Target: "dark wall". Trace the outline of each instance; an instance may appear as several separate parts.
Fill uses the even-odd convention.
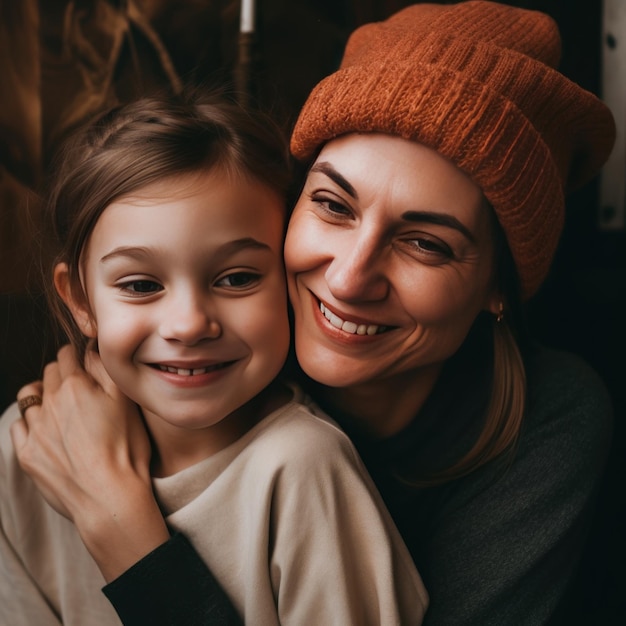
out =
[[[624,485],[626,477],[626,231],[603,231],[599,227],[600,211],[597,180],[569,198],[565,229],[551,275],[533,304],[530,317],[535,334],[546,343],[578,353],[588,360],[604,379],[613,398],[615,413],[613,446],[599,500],[592,533],[572,597],[572,607],[567,624],[626,624],[626,601],[622,592],[626,586],[626,502]],[[566,75],[595,93],[601,94],[601,2],[537,0],[523,4],[550,13],[560,25],[564,42],[561,69]],[[614,76],[613,81],[625,81],[625,76]]]

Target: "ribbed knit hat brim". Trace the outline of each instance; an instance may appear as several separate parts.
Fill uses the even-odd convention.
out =
[[[493,208],[504,231],[518,271],[524,298],[533,294],[545,278],[558,243],[564,220],[564,192],[593,178],[608,157],[614,141],[615,127],[610,110],[595,96],[554,70],[560,56],[560,40],[557,25],[545,14],[484,1],[473,1],[452,5],[421,4],[407,7],[386,21],[363,26],[352,33],[340,70],[320,82],[305,103],[292,135],[291,148],[296,159],[309,160],[328,140],[352,132],[379,132],[395,135],[427,145],[452,161],[480,186]]]

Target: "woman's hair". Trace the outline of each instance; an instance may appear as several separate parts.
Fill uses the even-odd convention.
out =
[[[529,339],[523,312],[523,307],[519,276],[503,232],[497,221],[492,219],[495,243],[494,265],[495,269],[495,287],[500,294],[503,308],[498,317],[490,316],[493,336],[493,366],[491,388],[482,428],[471,449],[455,463],[425,480],[416,481],[421,485],[431,485],[443,483],[468,474],[489,461],[514,452],[519,435],[526,407],[526,375],[523,354],[528,344]]]
[[[291,183],[290,163],[286,139],[281,129],[266,115],[258,111],[247,110],[221,93],[191,89],[180,95],[167,94],[145,97],[107,111],[71,134],[56,156],[49,181],[45,214],[47,233],[53,236],[53,258],[46,262],[44,283],[50,307],[64,332],[83,356],[87,340],[77,328],[71,315],[54,288],[51,272],[57,263],[64,262],[68,265],[70,286],[75,297],[85,297],[80,282],[81,255],[98,219],[106,207],[120,198],[167,178],[196,172],[216,170],[234,179],[249,179],[262,182],[285,199]]]

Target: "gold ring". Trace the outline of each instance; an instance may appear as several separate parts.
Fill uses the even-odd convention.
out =
[[[18,399],[18,408],[22,417],[25,417],[25,412],[29,407],[42,404],[42,397],[38,395],[29,395],[21,399]]]

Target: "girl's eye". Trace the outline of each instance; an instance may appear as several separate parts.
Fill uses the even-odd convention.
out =
[[[258,283],[260,276],[259,274],[250,272],[234,272],[223,277],[216,282],[216,286],[234,289],[244,289]]]
[[[132,294],[151,294],[162,290],[162,286],[153,281],[147,280],[137,280],[125,283],[120,286],[123,291]]]

